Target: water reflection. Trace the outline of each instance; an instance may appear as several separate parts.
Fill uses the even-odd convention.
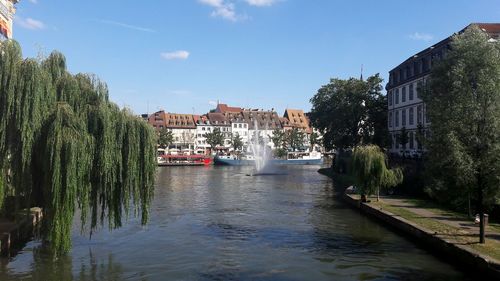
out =
[[[465,276],[455,269],[430,255],[407,240],[352,210],[335,199],[335,193],[330,180],[317,174],[317,167],[288,167],[281,176],[248,177],[251,167],[180,167],[159,169],[158,183],[151,209],[151,222],[145,227],[141,227],[138,220],[132,218],[120,229],[111,232],[103,229],[94,234],[91,240],[80,235],[78,229],[74,231],[73,249],[69,255],[54,261],[35,242],[31,242],[19,255],[0,268],[0,280],[365,280],[465,280]]]

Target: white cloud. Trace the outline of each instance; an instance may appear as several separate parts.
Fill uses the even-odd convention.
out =
[[[185,60],[189,57],[190,53],[188,51],[182,50],[177,50],[179,51],[168,52],[160,53],[161,57],[167,60]]]
[[[426,41],[431,41],[433,38],[434,37],[430,34],[416,32],[410,35],[409,34],[409,38],[413,40],[423,41],[428,42]]]
[[[44,23],[41,21],[30,18],[26,18],[26,19],[20,17],[16,17],[15,20],[17,24],[24,28],[34,30],[40,30],[45,28],[46,27]]]
[[[198,0],[200,3],[213,7],[214,9],[211,14],[212,17],[221,17],[221,18],[235,22],[239,20],[243,20],[247,18],[246,16],[238,15],[236,11],[234,3],[223,0]]]
[[[156,31],[152,29],[144,27],[132,25],[125,23],[109,20],[99,19],[95,20],[95,21],[106,24],[121,27],[138,31],[153,33],[157,32]]]
[[[249,5],[254,6],[262,7],[263,6],[270,6],[279,1],[277,0],[245,0]]]
[[[38,0],[30,0],[28,1],[34,4],[37,4],[38,2]]]

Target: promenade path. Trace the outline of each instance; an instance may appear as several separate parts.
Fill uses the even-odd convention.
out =
[[[439,237],[445,240],[458,245],[462,245],[500,262],[500,224],[493,223],[489,223],[486,228],[486,244],[479,244],[479,225],[465,215],[441,208],[424,200],[398,197],[381,197],[379,202],[376,202],[376,198],[370,198],[371,202],[369,205],[375,206],[408,220],[429,230]]]

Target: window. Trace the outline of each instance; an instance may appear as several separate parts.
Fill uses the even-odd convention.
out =
[[[417,98],[419,98],[420,100],[421,96],[421,92],[423,91],[422,86],[422,84],[423,86],[422,81],[418,81],[417,84]]]
[[[413,125],[414,123],[414,108],[412,107],[410,108],[409,109],[409,125]]]
[[[399,89],[396,89],[395,102],[395,104],[399,104]]]
[[[399,125],[399,111],[396,111],[395,114],[395,127],[398,127]]]
[[[422,105],[418,105],[417,108],[417,122],[418,124],[422,124],[422,117],[423,119],[422,112]]]
[[[205,131],[205,127],[202,127],[202,131]]]
[[[389,106],[392,106],[392,91],[389,91],[388,94],[388,102]]]
[[[239,128],[242,128],[242,124],[239,124]]]
[[[409,86],[409,99],[410,101],[413,100],[414,94],[414,86],[412,82]]]
[[[402,111],[401,122],[402,126],[406,126],[406,109],[403,109]]]
[[[401,99],[402,103],[405,102],[406,102],[406,86],[403,86],[402,89],[402,94]]]
[[[392,127],[393,123],[393,112],[391,112],[393,111],[389,112],[389,127]]]
[[[233,128],[237,128],[237,124],[233,124]]]

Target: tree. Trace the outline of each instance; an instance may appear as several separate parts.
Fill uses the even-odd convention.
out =
[[[315,145],[318,144],[320,144],[319,136],[316,132],[312,132],[309,137],[309,142],[311,151],[313,150]]]
[[[403,175],[401,169],[397,168],[393,169],[388,169],[386,165],[387,160],[385,155],[379,147],[374,145],[369,145],[367,146],[359,146],[354,149],[352,160],[352,171],[356,178],[357,184],[358,182],[359,191],[363,198],[366,195],[377,194],[377,202],[379,199],[379,192],[381,187],[393,187],[401,183],[403,179]]]
[[[376,75],[369,77],[366,81],[353,78],[347,80],[335,79],[331,79],[327,85],[322,86],[311,100],[312,106],[311,115],[311,120],[314,126],[320,130],[323,136],[323,144],[328,149],[336,148],[342,150],[348,148],[352,148],[362,143],[374,143],[383,146],[387,146],[387,131],[386,96],[382,95],[382,80],[377,73]]]
[[[453,37],[450,50],[442,61],[433,67],[429,90],[423,93],[423,99],[427,105],[427,112],[431,122],[430,133],[425,143],[429,153],[428,166],[429,178],[432,180],[427,189],[430,195],[441,200],[449,200],[453,204],[463,208],[468,194],[476,201],[476,209],[480,216],[480,243],[485,243],[484,213],[500,193],[500,43],[489,40],[488,36],[476,26],[472,26],[462,33]]]
[[[238,133],[237,133],[233,135],[231,139],[231,144],[234,150],[237,151],[241,151],[243,148],[243,144],[244,146],[242,139],[239,135]]]
[[[292,130],[288,130],[286,133],[286,141],[291,149],[294,151],[303,146],[304,146],[304,144],[305,134],[297,128],[293,128]]]
[[[408,131],[407,133],[406,127],[402,127],[399,134],[398,135],[398,144],[401,145],[403,152],[403,154],[406,149],[406,145],[408,144],[409,140]]]
[[[286,135],[284,131],[279,129],[275,129],[270,137],[271,141],[273,142],[275,149],[286,149],[287,144],[286,143]]]
[[[0,41],[0,177],[4,183],[0,187],[0,200],[8,196],[15,196],[17,204],[12,214],[17,214],[21,200],[29,207],[34,206],[42,207],[44,211],[42,234],[43,241],[48,244],[56,255],[67,252],[71,246],[71,229],[76,208],[80,209],[82,231],[89,222],[91,232],[106,221],[110,229],[121,227],[123,215],[127,216],[132,206],[135,214],[141,213],[141,221],[144,225],[148,219],[156,166],[156,138],[152,128],[126,109],[122,110],[110,101],[107,86],[93,75],[82,74],[72,75],[66,69],[66,61],[62,53],[54,52],[44,60],[23,59],[19,44],[12,40]],[[4,171],[10,171],[7,182]]]
[[[158,143],[159,147],[164,148],[166,148],[172,144],[174,139],[173,133],[169,130],[165,128],[162,128],[159,132]]]
[[[223,145],[224,141],[224,136],[222,132],[221,132],[219,128],[216,128],[211,132],[203,134],[206,139],[207,144],[209,144],[212,151],[214,149],[219,145]]]

